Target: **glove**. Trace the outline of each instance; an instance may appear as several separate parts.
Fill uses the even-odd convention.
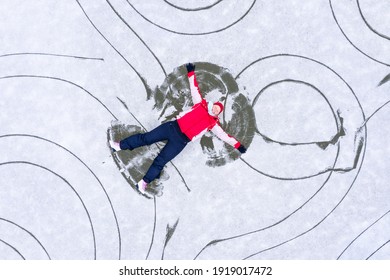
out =
[[[189,64],[186,64],[186,68],[188,73],[195,71],[195,65],[191,63],[187,63]]]
[[[247,149],[241,144],[238,148],[238,149],[240,152],[240,153],[244,154],[242,153],[246,153]]]

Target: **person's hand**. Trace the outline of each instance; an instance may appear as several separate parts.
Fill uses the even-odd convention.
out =
[[[246,153],[247,149],[241,144],[238,148],[238,149],[240,152],[240,153],[244,154],[242,153]]]
[[[188,73],[193,72],[195,69],[195,65],[191,63],[187,63],[189,64],[186,64],[186,68]]]

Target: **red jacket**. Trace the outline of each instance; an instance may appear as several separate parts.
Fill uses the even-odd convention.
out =
[[[203,135],[208,131],[212,131],[217,137],[229,144],[237,148],[241,145],[236,139],[229,135],[221,128],[218,117],[213,116],[208,113],[207,103],[205,99],[203,99],[200,93],[197,81],[196,80],[195,71],[188,73],[188,76],[190,85],[190,89],[194,105],[190,110],[179,115],[178,119],[177,117],[178,124],[182,132],[191,140],[199,138]]]

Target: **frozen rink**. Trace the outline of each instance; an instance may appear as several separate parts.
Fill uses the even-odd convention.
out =
[[[0,260],[70,259],[74,260],[95,259],[114,260],[273,259],[281,260],[390,259],[390,144],[390,4],[389,0],[218,0],[33,0],[0,0]],[[226,110],[220,121],[225,129],[249,148],[242,157],[210,134],[192,143],[164,169],[165,177],[153,190],[156,195],[152,200],[141,196],[130,185],[141,177],[148,163],[162,145],[138,151],[136,155],[124,154],[112,155],[107,146],[107,137],[117,137],[135,130],[150,130],[190,106],[185,68],[187,62],[194,62],[201,90],[209,100],[224,100]]]

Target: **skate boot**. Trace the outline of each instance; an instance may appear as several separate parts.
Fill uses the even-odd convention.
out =
[[[115,142],[111,140],[110,139],[109,144],[110,146],[113,151],[113,152],[117,152],[121,150],[120,145],[118,142]]]
[[[147,186],[148,188],[148,183],[146,183],[142,178],[142,180],[138,182],[136,186],[139,192],[148,197],[148,198],[152,198],[151,197],[146,191]]]

